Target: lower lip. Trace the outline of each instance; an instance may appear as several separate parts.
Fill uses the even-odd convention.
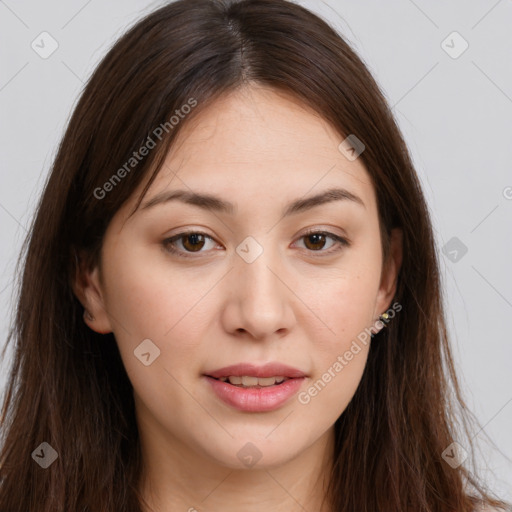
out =
[[[218,397],[227,404],[242,411],[251,412],[263,412],[275,410],[280,407],[294,395],[297,393],[305,378],[295,378],[289,379],[281,384],[267,387],[257,388],[243,388],[235,386],[229,383],[218,380],[208,376],[205,377]]]

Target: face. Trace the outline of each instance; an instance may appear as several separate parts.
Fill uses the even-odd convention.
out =
[[[390,308],[401,258],[400,239],[394,232],[391,259],[383,266],[376,197],[370,177],[360,158],[351,161],[337,148],[343,139],[330,125],[290,97],[253,86],[222,97],[185,125],[138,211],[129,217],[142,186],[113,218],[107,230],[101,256],[101,266],[88,273],[79,297],[95,319],[86,321],[90,328],[102,333],[113,332],[134,390],[138,427],[165,441],[162,450],[185,453],[232,468],[247,467],[259,457],[258,467],[276,467],[307,451],[332,433],[334,424],[354,395],[366,363],[369,341],[362,343],[364,329],[374,326],[378,316]],[[171,192],[214,195],[220,201],[170,199]],[[332,193],[330,201],[306,201],[331,189],[345,189],[346,193]],[[222,376],[247,377],[239,388],[236,378],[224,383]],[[271,377],[288,377],[280,385]],[[254,365],[224,370],[229,365]],[[270,362],[287,367],[266,366]]]

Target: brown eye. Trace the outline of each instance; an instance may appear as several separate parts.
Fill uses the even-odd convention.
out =
[[[183,247],[188,251],[195,252],[201,250],[205,243],[204,239],[204,235],[197,233],[189,234],[182,236],[182,243]]]
[[[186,257],[194,253],[197,253],[208,252],[202,249],[207,245],[207,241],[214,242],[212,238],[204,233],[196,232],[183,232],[165,240],[162,243],[163,247],[169,252],[181,255]]]
[[[320,250],[324,248],[327,237],[322,233],[315,233],[313,234],[309,234],[304,237],[305,241],[305,245],[308,249],[315,250]]]
[[[202,249],[207,248],[208,240],[214,244],[211,248],[215,248],[215,239],[204,233],[191,231],[180,233],[163,241],[162,244],[166,251],[185,257],[190,257],[194,254],[208,253],[208,251]],[[345,239],[332,233],[319,231],[315,231],[304,234],[299,240],[304,240],[305,244],[304,248],[310,253],[318,253],[318,256],[326,256],[338,251],[344,247],[348,247],[351,244]],[[326,246],[330,238],[331,244]]]
[[[328,256],[350,245],[349,241],[344,238],[329,232],[316,231],[312,231],[303,235],[299,240],[304,240],[304,246],[307,251],[311,253],[320,253],[314,256]],[[327,242],[330,238],[331,243]]]

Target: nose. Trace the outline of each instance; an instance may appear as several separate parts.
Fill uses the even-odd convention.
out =
[[[295,321],[293,306],[295,297],[289,284],[290,274],[285,272],[277,257],[270,249],[265,249],[260,256],[250,263],[237,255],[234,259],[235,268],[230,272],[228,285],[230,290],[229,299],[225,306],[223,313],[224,328],[229,332],[240,337],[244,334],[249,337],[259,340],[283,336],[291,330]]]

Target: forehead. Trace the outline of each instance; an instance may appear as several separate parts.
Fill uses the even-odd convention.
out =
[[[140,215],[161,208],[144,209],[144,205],[156,201],[167,205],[179,202],[207,206],[203,209],[236,218],[287,216],[296,206],[310,201],[322,203],[351,205],[343,208],[352,219],[366,216],[369,222],[378,223],[376,196],[370,176],[361,158],[350,160],[338,148],[344,137],[329,123],[294,96],[263,87],[247,87],[224,95],[206,106],[197,105],[194,117],[183,124],[156,177],[144,196],[137,212],[134,208],[150,174],[115,216],[114,224],[134,221]],[[356,196],[363,205],[356,206],[357,200],[337,200],[340,196]],[[333,194],[339,197],[332,201],[318,200],[314,196],[328,196]],[[182,195],[179,201],[165,201],[165,195]],[[214,202],[230,203],[226,209],[211,207]],[[184,194],[190,196],[211,196],[214,200],[197,197],[183,201]]]
[[[252,86],[237,90],[221,97],[198,113],[190,122],[184,124],[164,163],[153,185],[153,190],[164,187],[181,188],[185,182],[191,186],[219,190],[226,187],[242,192],[254,192],[262,188],[268,191],[289,189],[304,194],[309,190],[318,187],[348,186],[371,202],[373,195],[371,179],[361,159],[350,161],[338,148],[344,137],[315,112],[292,96],[266,88]]]
[[[191,122],[184,125],[169,155],[169,160],[173,160],[176,154],[188,152],[188,157],[199,161],[203,160],[229,162],[240,164],[262,161],[269,164],[274,161],[295,162],[304,159],[318,161],[329,161],[340,156],[338,146],[342,139],[332,126],[307,106],[289,94],[262,87],[253,86],[237,90],[221,97],[203,109]]]

